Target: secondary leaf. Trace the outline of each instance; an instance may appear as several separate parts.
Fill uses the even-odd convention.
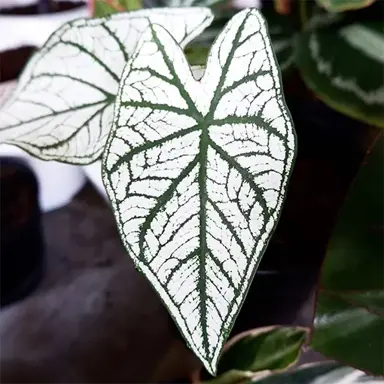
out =
[[[375,2],[377,0],[317,0],[318,4],[326,9],[331,12],[341,12],[349,10],[353,10],[362,8],[367,7]]]
[[[339,219],[332,236],[322,270],[313,331],[311,343],[312,347],[327,356],[376,374],[384,375],[384,353],[383,346],[384,324],[384,239],[383,235],[384,221],[384,205],[383,201],[384,191],[384,139],[382,135],[362,166],[342,208]]]
[[[369,376],[363,372],[350,367],[342,366],[336,363],[330,362],[324,362],[304,365],[293,371],[289,372],[273,374],[264,378],[252,380],[252,383],[259,384],[382,384],[384,383],[383,379]]]
[[[379,126],[384,128],[384,73],[383,69],[384,59],[384,31],[382,22],[363,22],[341,27],[323,28],[307,31],[300,36],[296,45],[296,60],[303,78],[307,85],[326,103],[335,109],[362,121]]]
[[[220,384],[226,380],[226,378],[235,376],[237,380],[244,379],[254,376],[256,372],[280,370],[286,369],[297,362],[303,343],[305,342],[308,331],[307,329],[298,327],[286,327],[272,326],[248,331],[233,338],[226,346],[218,364],[217,378],[212,383]],[[205,381],[213,378],[206,375],[201,378]],[[233,374],[228,375],[229,371]],[[233,371],[237,372],[236,376]]]
[[[13,95],[0,111],[0,141],[16,145],[37,157],[47,160],[58,160],[69,163],[84,164],[91,163],[101,156],[109,131],[113,115],[113,108],[121,75],[125,65],[143,32],[148,26],[150,21],[165,25],[178,43],[184,46],[204,29],[212,20],[211,11],[205,8],[185,8],[183,9],[157,9],[115,14],[109,17],[94,19],[81,19],[66,24],[54,33],[28,64],[21,76],[17,87]]]
[[[164,28],[153,23],[125,68],[119,90],[112,128],[103,158],[103,178],[125,247],[139,269],[144,273],[166,304],[188,344],[202,361],[210,373],[214,373],[221,350],[230,331],[279,217],[295,153],[295,138],[292,123],[282,95],[280,76],[262,16],[257,10],[245,10],[234,16],[212,46],[204,76],[200,81],[194,78],[183,51]]]

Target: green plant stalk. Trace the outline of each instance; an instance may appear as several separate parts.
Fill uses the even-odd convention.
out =
[[[301,25],[301,29],[304,30],[308,22],[307,8],[306,3],[307,5],[307,0],[300,0],[299,3],[299,9]]]

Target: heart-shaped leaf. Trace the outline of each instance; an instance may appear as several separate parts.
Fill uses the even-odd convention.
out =
[[[382,134],[363,164],[341,210],[340,215],[329,244],[321,275],[311,344],[314,349],[331,358],[340,360],[346,363],[378,375],[384,375],[384,351],[383,347],[384,325],[384,242],[383,234],[384,222],[384,206],[383,200],[384,192],[384,138]]]
[[[361,22],[340,27],[322,28],[307,31],[301,34],[296,45],[296,61],[305,82],[322,100],[336,110],[358,119],[384,128],[384,73],[383,69],[384,59],[384,35],[382,22]]]
[[[152,24],[124,71],[117,98],[113,125],[103,158],[103,178],[114,212],[123,243],[139,270],[143,272],[160,295],[189,345],[211,373],[215,372],[218,359],[279,216],[295,154],[295,136],[291,120],[282,95],[281,80],[263,17],[257,10],[244,10],[233,17],[213,44],[203,78],[199,81],[194,78],[183,51],[168,32],[160,26]]]
[[[113,116],[113,108],[122,71],[129,57],[150,21],[165,25],[178,43],[184,46],[204,29],[212,20],[211,10],[204,8],[186,8],[184,9],[158,9],[116,14],[108,17],[95,19],[81,19],[66,24],[54,33],[28,64],[22,75],[13,95],[0,111],[0,141],[16,145],[42,159],[49,160],[58,160],[69,163],[82,164],[91,163],[101,156],[109,131]]]

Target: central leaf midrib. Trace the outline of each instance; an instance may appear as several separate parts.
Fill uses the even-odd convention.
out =
[[[208,132],[208,127],[206,123],[201,124],[201,133],[199,147],[199,157],[200,165],[198,177],[199,187],[200,213],[199,212],[200,226],[200,230],[199,234],[200,240],[199,271],[199,281],[198,286],[201,302],[200,311],[202,326],[202,334],[203,340],[202,344],[208,357],[209,351],[209,346],[207,334],[207,315],[206,306],[207,302],[206,283],[206,256],[208,251],[206,234],[207,226],[207,219],[206,210],[208,197],[207,194],[207,168],[208,146],[209,139]]]
[[[209,123],[213,118],[215,110],[220,99],[220,95],[225,79],[225,75],[228,70],[231,60],[234,55],[235,49],[243,28],[239,28],[236,34],[232,48],[222,69],[222,73],[220,77],[218,86],[215,95],[212,100],[208,114],[202,119],[201,126],[202,133],[200,138],[199,153],[200,165],[198,178],[199,184],[200,216],[200,244],[199,267],[199,279],[198,288],[200,295],[201,304],[200,311],[202,331],[202,345],[205,350],[207,357],[209,354],[209,346],[207,332],[207,312],[206,273],[206,256],[209,250],[208,249],[206,236],[207,222],[206,208],[208,199],[207,192],[207,160],[209,141],[209,136],[208,129]]]

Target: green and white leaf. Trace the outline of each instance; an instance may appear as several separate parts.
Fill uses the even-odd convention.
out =
[[[21,76],[17,87],[13,95],[0,111],[0,141],[16,145],[39,158],[78,164],[88,164],[100,157],[106,142],[113,116],[113,109],[121,75],[126,63],[150,21],[165,25],[178,43],[184,46],[210,24],[213,17],[211,11],[205,8],[186,8],[184,9],[166,9],[146,10],[115,14],[109,17],[94,19],[81,19],[66,24],[54,33],[28,64]]]
[[[296,54],[296,60],[303,78],[307,85],[326,103],[333,108],[355,118],[384,128],[384,31],[382,22],[363,22],[336,28],[324,28],[305,32],[299,37]]]
[[[317,0],[318,4],[326,9],[331,12],[342,12],[350,10],[354,10],[367,7],[375,2],[377,0]]]
[[[215,373],[218,359],[279,217],[294,159],[296,143],[293,125],[282,95],[281,80],[263,17],[257,10],[244,10],[233,17],[212,46],[204,75],[199,81],[194,78],[183,51],[168,32],[159,25],[152,24],[124,70],[116,104],[113,124],[103,157],[103,179],[116,219],[119,232],[125,246],[136,266],[149,280],[164,301],[189,346],[201,360],[210,373]]]

